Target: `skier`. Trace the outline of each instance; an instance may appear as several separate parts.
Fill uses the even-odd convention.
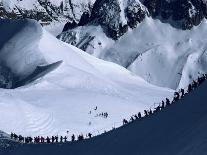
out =
[[[67,143],[67,137],[66,136],[63,138],[65,143],[66,141]]]
[[[52,143],[54,143],[55,139],[54,135],[53,137],[52,135]]]
[[[94,110],[96,111],[97,109],[97,105]]]
[[[161,109],[164,109],[165,105],[164,101],[162,101]]]
[[[48,144],[49,142],[50,144],[50,138],[47,136],[46,140]]]
[[[192,85],[190,83],[188,86],[188,92],[189,94],[192,90]]]
[[[130,121],[133,122],[134,120],[133,116],[131,116]]]
[[[60,137],[60,141],[62,144],[63,140],[63,136]]]
[[[123,125],[127,124],[129,122],[125,119],[123,119]]]
[[[55,142],[58,143],[58,136],[55,136]]]
[[[14,137],[14,135],[11,131],[11,135],[10,136],[12,140]]]
[[[74,142],[75,140],[75,135],[73,134],[71,138],[71,141]]]
[[[139,119],[140,118],[142,118],[141,115],[140,111],[138,114]]]
[[[197,88],[197,83],[194,79],[192,85],[193,89]]]
[[[183,89],[181,89],[181,97],[184,97],[185,93],[185,90]]]
[[[39,138],[41,139],[41,143],[44,143],[45,140],[44,137]]]
[[[169,106],[170,105],[170,101],[167,97],[166,99],[166,106]]]
[[[174,102],[178,101],[180,96],[178,92],[176,92],[175,91],[174,96],[173,102]]]
[[[149,113],[149,115],[153,114],[152,110],[150,108]]]
[[[34,138],[30,137],[29,138],[30,143],[32,143],[33,139]]]
[[[148,114],[147,110],[144,110],[145,117],[146,116],[148,116]]]
[[[92,134],[90,133],[88,133],[88,137],[91,138],[92,138]]]

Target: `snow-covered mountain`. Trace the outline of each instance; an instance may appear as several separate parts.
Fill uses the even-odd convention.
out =
[[[158,20],[154,20],[150,18],[147,18],[136,28],[132,30],[111,46],[109,45],[105,49],[101,51],[99,57],[105,60],[114,62],[121,65],[130,70],[134,73],[140,76],[150,83],[164,87],[175,89],[185,87],[200,75],[207,72],[207,62],[206,47],[207,41],[205,36],[207,35],[207,20],[203,20],[203,22],[198,26],[190,30],[186,31],[180,30],[172,27],[171,25],[162,23]]]
[[[1,130],[9,133],[10,131],[25,135],[41,135],[66,134],[67,129],[71,133],[84,133],[93,132],[95,135],[108,129],[115,125],[121,125],[122,118],[126,118],[132,114],[151,106],[152,104],[172,95],[172,90],[153,86],[124,68],[118,65],[98,59],[72,46],[60,41],[47,32],[36,22],[32,20],[0,20],[0,32],[4,37],[0,39],[0,61],[2,65],[1,67],[6,69],[12,75],[16,77],[31,77],[34,73],[37,66],[45,65],[60,61],[64,61],[57,69],[36,81],[16,89],[1,89],[0,94],[0,118],[5,118],[0,121]],[[107,112],[109,116],[106,120],[98,115],[103,112]],[[97,110],[93,109],[97,106]]]
[[[206,58],[206,19],[206,1],[202,0],[185,0],[181,1],[175,0],[171,1],[167,0],[129,0],[125,1],[121,0],[84,0],[80,1],[72,0],[14,0],[0,0],[0,16],[3,18],[32,18],[37,20],[50,32],[57,34],[63,29],[63,31],[57,38],[75,46],[98,58],[116,63],[131,71],[129,72],[121,67],[113,64],[117,69],[110,69],[110,63],[103,62],[94,58],[89,58],[94,60],[90,61],[89,65],[80,63],[86,59],[85,54],[87,57],[87,62],[89,56],[70,45],[68,45],[56,40],[45,31],[40,28],[37,23],[29,21],[2,21],[0,34],[7,37],[0,38],[1,67],[0,86],[4,88],[11,88],[20,83],[16,81],[26,80],[30,82],[37,78],[31,78],[36,72],[38,67],[44,65],[48,66],[59,61],[63,60],[63,67],[66,62],[74,62],[73,66],[84,72],[70,80],[78,79],[86,72],[88,75],[85,80],[78,81],[73,87],[77,87],[82,91],[86,89],[92,90],[96,89],[102,93],[109,92],[115,96],[125,96],[125,89],[134,95],[136,89],[140,90],[140,83],[144,82],[143,87],[151,87],[147,82],[151,83],[158,86],[174,89],[185,87],[191,81],[199,75],[207,71]],[[123,71],[127,78],[123,77],[118,82],[118,86],[114,86],[114,79],[117,84],[117,78],[110,78],[110,84],[101,83],[103,79],[105,80],[109,78],[104,76],[111,74],[115,77],[121,73],[117,70]],[[66,59],[64,55],[69,55],[68,51],[72,51],[77,52],[84,56],[84,60],[77,58]],[[67,77],[72,73],[70,66],[67,72],[61,73]],[[64,80],[57,82],[58,86],[67,89],[67,85],[61,84]],[[124,83],[124,94],[121,90],[119,82]],[[136,79],[136,74],[148,82],[141,81]],[[99,76],[96,84],[86,84],[92,82]],[[131,102],[139,102],[130,95]],[[64,51],[64,54],[57,55],[56,51]],[[154,97],[151,97],[149,102],[154,102]],[[140,102],[146,102],[143,96]],[[49,52],[54,51],[55,56]],[[46,41],[51,43],[45,45]],[[20,51],[17,55],[16,51]],[[95,78],[91,75],[95,74]],[[71,89],[71,84],[68,89]],[[132,90],[131,85],[134,85]]]
[[[85,50],[90,54],[102,59],[116,63],[130,70],[135,74],[140,76],[150,83],[160,86],[175,89],[187,86],[191,81],[199,76],[199,75],[207,72],[206,55],[206,46],[207,40],[205,39],[207,34],[206,28],[207,24],[205,18],[200,25],[196,26],[190,30],[183,30],[173,27],[169,24],[164,23],[157,19],[156,20],[149,17],[139,24],[137,28],[131,29],[123,36],[119,40],[115,41],[107,37],[104,33],[103,29],[99,26],[88,26],[78,27],[70,31],[64,32],[58,37],[62,40],[67,40],[73,44],[73,41],[78,38],[79,41],[76,45],[77,47]],[[73,37],[67,37],[69,33]]]
[[[58,37],[59,39],[75,46],[97,57],[105,60],[114,62],[130,70],[134,73],[142,77],[147,81],[158,86],[167,87],[175,89],[186,86],[190,81],[206,71],[205,52],[206,47],[205,46],[206,42],[205,38],[206,32],[205,28],[206,22],[206,1],[198,0],[193,1],[189,0],[180,1],[180,0],[169,1],[165,0],[146,0],[140,1],[136,0],[120,1],[108,1],[96,1],[93,7],[91,15],[90,14],[83,16],[84,22],[68,22],[65,26],[64,31]]]

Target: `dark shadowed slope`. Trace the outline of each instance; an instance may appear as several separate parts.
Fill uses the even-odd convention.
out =
[[[191,93],[175,104],[158,113],[151,116],[140,121],[136,121],[132,123],[120,128],[89,140],[74,143],[70,143],[59,145],[56,144],[52,145],[42,144],[44,145],[22,145],[12,153],[9,155],[42,155],[48,154],[53,155],[100,155],[126,155],[149,154],[193,154],[207,154],[207,105],[206,101],[207,85],[207,81],[196,90]]]

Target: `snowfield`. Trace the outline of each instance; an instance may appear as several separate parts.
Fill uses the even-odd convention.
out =
[[[12,132],[26,136],[45,135],[54,135],[58,134],[65,135],[68,129],[69,134],[75,133],[76,134],[92,132],[94,134],[110,129],[114,126],[119,126],[123,118],[127,118],[131,115],[150,107],[152,104],[172,95],[173,90],[154,86],[148,83],[141,78],[135,75],[126,69],[113,63],[100,60],[72,46],[58,40],[46,31],[36,22],[32,20],[0,20],[0,30],[1,34],[0,43],[0,57],[5,59],[0,59],[0,62],[7,66],[14,74],[23,76],[31,74],[38,65],[49,64],[60,61],[64,61],[59,68],[36,81],[20,88],[12,90],[0,89],[0,124],[1,130],[9,133]],[[95,116],[103,112],[108,112],[109,116],[107,119]],[[93,109],[97,106],[97,110]]]
[[[42,155],[49,154],[54,155],[58,154],[77,155],[126,155],[126,154],[133,155],[141,154],[146,155],[152,154],[167,155],[173,155],[177,154],[181,155],[192,154],[206,155],[207,149],[207,140],[206,142],[207,134],[207,115],[206,111],[207,111],[206,97],[207,81],[205,82],[175,103],[145,118],[136,120],[131,123],[101,135],[82,141],[70,142],[59,144],[61,143],[45,144],[33,144],[35,145],[27,144],[23,145],[8,138],[6,134],[0,132],[0,155],[1,151],[5,155]]]

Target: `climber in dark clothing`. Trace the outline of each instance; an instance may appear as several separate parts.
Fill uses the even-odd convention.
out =
[[[96,111],[97,110],[97,106],[93,109]]]
[[[130,121],[133,122],[134,120],[133,116],[131,116]]]
[[[169,106],[170,105],[170,101],[167,97],[166,99],[166,106]]]
[[[74,142],[75,141],[75,137],[74,133],[71,137],[71,141]]]
[[[18,137],[14,132],[13,136],[16,141],[18,138]]]
[[[146,116],[148,116],[148,114],[147,110],[144,110],[145,117]]]
[[[193,89],[197,88],[197,83],[194,79],[193,81],[192,86]]]
[[[162,101],[161,108],[162,109],[164,109],[165,105],[164,101]]]
[[[11,138],[12,140],[14,138],[14,134],[12,132],[10,136]]]
[[[62,144],[63,140],[63,136],[60,137],[60,141]]]
[[[149,115],[153,114],[152,110],[150,108]]]
[[[188,92],[189,94],[192,90],[192,85],[190,83],[188,86]]]
[[[67,137],[66,136],[63,138],[65,143],[66,141],[67,143]]]
[[[198,77],[198,81],[197,79],[198,85],[199,85],[203,83],[205,79],[203,78],[205,77]]]
[[[123,119],[123,125],[127,124],[129,122],[125,119]]]
[[[78,140],[83,140],[84,139],[83,135],[79,135],[78,138]]]
[[[52,135],[52,143],[54,143],[55,139],[54,135],[53,137]]]
[[[91,138],[92,138],[92,134],[90,133],[88,133],[88,137]]]
[[[138,114],[138,118],[142,118],[140,111]]]
[[[58,143],[58,136],[55,136],[55,142]]]
[[[47,136],[46,140],[48,144],[49,142],[50,144],[50,138]]]
[[[184,97],[185,93],[185,90],[183,89],[181,89],[181,97]]]
[[[176,92],[175,91],[174,96],[173,102],[175,102],[179,100],[180,96],[178,92]]]
[[[40,139],[41,143],[44,143],[45,141],[44,137],[41,137]]]

